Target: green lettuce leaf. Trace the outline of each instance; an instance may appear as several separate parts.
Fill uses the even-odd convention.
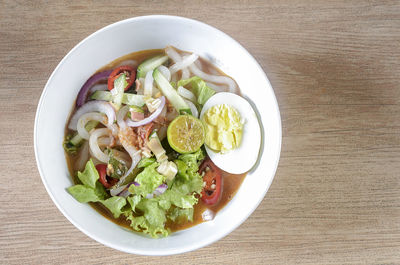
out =
[[[129,203],[133,212],[136,212],[136,208],[135,210],[137,204],[142,200],[142,197],[139,195],[135,195],[127,197],[127,200]]]
[[[90,187],[95,188],[96,184],[96,182],[99,178],[99,175],[91,158],[86,164],[85,169],[83,172],[78,171],[78,177],[81,182],[85,185]]]
[[[134,230],[143,232],[148,234],[154,238],[158,238],[160,236],[168,236],[170,232],[162,226],[152,226],[147,220],[144,216],[133,216],[132,212],[131,212],[127,215],[127,219],[132,223],[130,225]]]
[[[137,166],[139,168],[143,168],[148,166],[154,163],[155,161],[156,163],[156,159],[153,157],[149,157],[151,158],[144,158],[140,160]]]
[[[90,202],[94,202],[101,201],[101,198],[98,196],[93,188],[85,186],[86,185],[77,184],[79,185],[70,186],[72,187],[67,188],[68,192],[78,201],[82,203]]]
[[[159,201],[159,205],[164,209],[169,209],[171,205],[172,204],[178,207],[183,208],[192,208],[194,207],[192,206],[198,202],[197,198],[194,197],[194,195],[189,195],[183,194],[177,189],[173,187],[171,190],[166,191],[161,195],[155,198],[155,199]]]
[[[159,206],[157,201],[153,199],[143,199],[137,204],[137,208],[143,212],[144,212],[144,216],[150,225],[156,227],[164,227],[164,225],[166,221],[165,210],[160,207]]]
[[[173,183],[173,189],[177,190],[182,194],[189,194],[194,192],[201,193],[203,182],[202,178],[198,172],[199,166],[204,158],[205,158],[204,151],[201,149],[196,152],[191,154],[186,154],[180,155],[178,160],[173,161],[177,164],[178,170],[178,176]]]
[[[191,88],[191,91],[196,95],[198,104],[203,105],[204,105],[207,100],[216,93],[213,89],[207,86],[204,80],[197,76],[195,76],[188,79],[178,81],[177,86],[177,87],[181,86],[185,86],[189,84],[190,82],[192,90]]]
[[[188,208],[184,209],[178,208],[173,208],[173,210],[168,213],[167,217],[174,222],[181,223],[187,221],[193,222],[193,218],[194,210],[193,208]]]
[[[129,191],[133,194],[140,195],[144,197],[148,194],[151,193],[159,186],[165,181],[165,177],[157,172],[156,168],[159,164],[155,162],[154,163],[148,166],[140,173],[136,176],[135,181],[141,185],[139,186],[132,185],[129,187]]]
[[[122,197],[116,196],[114,196],[110,198],[100,202],[109,209],[112,213],[115,218],[118,218],[122,213],[121,209],[126,205],[126,199]]]

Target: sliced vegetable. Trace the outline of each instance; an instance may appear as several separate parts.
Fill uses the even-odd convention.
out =
[[[153,82],[154,80],[152,74],[153,74],[153,70],[151,70],[146,73],[144,84],[144,90],[143,94],[146,96],[150,96],[151,98],[153,91],[152,93],[153,87]]]
[[[186,113],[191,114],[190,108],[187,104],[183,99],[171,85],[165,77],[156,69],[155,71],[154,69],[153,76],[155,81],[160,89],[164,95],[168,100],[175,108],[179,113]]]
[[[178,171],[177,165],[174,162],[165,160],[166,161],[163,161],[157,169],[157,172],[165,176],[167,181],[169,181],[173,180],[176,175]]]
[[[126,124],[127,125],[131,127],[137,127],[145,125],[151,122],[158,117],[161,113],[165,105],[165,99],[166,98],[162,97],[160,99],[161,102],[158,108],[149,116],[142,120],[138,121],[137,122],[130,119],[127,119]]]
[[[153,70],[164,63],[168,60],[168,56],[166,55],[160,55],[146,60],[140,64],[137,70],[137,78],[145,78],[147,72]]]
[[[137,166],[139,168],[143,168],[148,166],[154,163],[155,161],[156,163],[156,159],[152,157],[148,158],[145,158],[141,159]]]
[[[63,144],[64,149],[67,153],[71,154],[75,154],[77,151],[81,146],[84,140],[78,133],[75,133],[75,134],[67,136]],[[85,129],[89,132],[97,126],[99,122],[93,120],[86,123]]]
[[[159,107],[161,103],[161,102],[160,98],[154,98],[150,97],[145,101],[146,103],[146,105],[150,113],[152,113],[159,108]]]
[[[86,103],[77,110],[73,115],[68,126],[69,129],[73,130],[77,130],[77,124],[80,117],[84,114],[90,112],[99,112],[103,113],[107,115],[107,127],[108,127],[112,126],[116,118],[116,115],[115,110],[108,102],[98,101],[91,101]]]
[[[145,105],[144,96],[142,95],[133,94],[129,93],[123,93],[122,99],[121,103],[132,106],[136,106],[141,107]],[[96,92],[92,94],[90,98],[96,100],[108,101],[112,101],[113,99],[113,95],[108,91],[96,91]]]
[[[129,107],[130,114],[130,118],[134,121],[140,121],[144,119],[145,118],[144,114],[144,110],[143,109],[133,105]],[[129,116],[129,113],[128,114]]]
[[[202,191],[202,196],[201,198],[203,202],[209,205],[213,205],[217,203],[220,199],[222,192],[222,178],[220,169],[214,165],[214,163],[208,158],[204,160],[199,169],[199,173],[203,176],[203,181],[206,183]]]
[[[128,83],[127,83],[125,74],[120,74],[114,81],[114,87],[111,91],[112,96],[112,102],[115,104],[113,104],[116,110],[120,110],[119,109],[121,106],[124,93],[124,86],[125,88]]]
[[[156,133],[155,132],[150,135],[149,140],[147,144],[148,148],[153,152],[157,160],[157,162],[162,163],[162,162],[167,160],[168,158],[168,157],[165,150],[162,146],[160,141]]]
[[[212,88],[208,87],[204,80],[197,76],[195,76],[188,79],[178,81],[177,86],[185,86],[189,84],[190,82],[192,90],[191,88],[191,90],[195,95],[197,97],[197,101],[200,105],[204,105],[207,100],[216,93]]]
[[[134,68],[130,66],[126,65],[118,67],[111,72],[108,78],[108,88],[110,91],[115,88],[115,81],[121,77],[122,76],[124,76],[124,87],[122,87],[123,91],[129,90],[127,89],[132,86],[132,85],[135,81],[136,76],[136,72]]]
[[[86,102],[88,94],[89,91],[92,86],[99,82],[107,80],[112,71],[111,70],[107,70],[99,73],[97,73],[90,77],[85,83],[80,90],[78,94],[76,102],[76,106],[79,107],[83,105]]]

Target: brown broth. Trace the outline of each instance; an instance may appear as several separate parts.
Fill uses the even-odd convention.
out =
[[[223,190],[220,201],[216,205],[210,206],[203,203],[200,198],[199,201],[194,207],[194,211],[193,222],[175,223],[169,220],[166,224],[166,227],[172,231],[176,231],[188,228],[203,222],[202,217],[202,213],[207,209],[209,209],[216,213],[224,207],[233,197],[236,193],[245,177],[247,173],[236,175],[222,171],[223,185]],[[145,50],[125,55],[111,62],[98,70],[98,72],[114,68],[124,61],[129,60],[133,60],[137,61],[138,65],[146,59],[150,58],[157,55],[164,54],[164,50],[160,49],[155,49],[151,50]],[[114,218],[109,210],[101,203],[89,203],[92,207],[102,215],[117,224],[130,229],[130,222],[122,215],[118,218]],[[80,183],[76,176],[76,167],[75,165],[79,155],[70,155],[66,154],[67,163],[71,176],[73,176],[74,183]],[[203,58],[199,58],[202,65],[202,71],[211,74],[216,72],[222,75],[228,76],[227,75]],[[74,132],[66,128],[69,122],[68,120],[65,130],[65,135]],[[74,113],[75,109],[71,112]]]

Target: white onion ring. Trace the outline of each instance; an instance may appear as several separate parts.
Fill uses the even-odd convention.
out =
[[[74,114],[72,117],[68,126],[69,129],[73,130],[77,130],[77,124],[80,117],[84,114],[90,112],[100,112],[106,114],[106,115],[108,119],[107,126],[111,126],[114,123],[116,114],[114,108],[108,102],[95,100],[96,101],[90,101],[81,106]]]
[[[82,115],[79,119],[77,125],[77,130],[80,137],[86,140],[88,140],[90,136],[88,131],[87,131],[85,127],[88,122],[92,120],[94,120],[106,125],[106,120],[104,115],[97,112],[90,112]]]
[[[108,88],[107,84],[98,84],[94,85],[93,87],[91,87],[89,91],[91,92],[89,93],[92,93],[96,91],[104,91],[108,90]]]
[[[151,115],[144,119],[140,121],[134,121],[128,118],[126,122],[126,124],[124,120],[123,122],[127,125],[131,127],[138,127],[144,125],[145,125],[151,122],[160,115],[161,112],[165,105],[165,97],[163,96],[161,97],[160,98],[161,102],[159,106]],[[124,116],[122,117],[118,117],[117,121],[118,120],[121,119],[123,120]],[[121,116],[123,114],[122,112]],[[125,114],[126,116],[126,111]],[[118,123],[119,125],[119,122]],[[121,125],[120,126],[121,128]]]
[[[146,73],[144,84],[144,90],[143,94],[147,96],[152,96],[153,81],[154,81],[152,74],[153,74],[153,70],[151,70]]]
[[[178,90],[178,94],[182,96],[184,98],[189,100],[193,102],[196,102],[197,100],[195,95],[189,90],[181,86],[179,86],[177,92]]]
[[[89,139],[89,144],[92,155],[100,161],[104,163],[108,163],[109,159],[109,156],[103,152],[100,148],[98,144],[98,139],[99,137],[109,135],[109,130],[106,128],[100,128],[102,129],[97,129],[92,132]]]
[[[188,105],[191,110],[193,116],[197,118],[198,118],[198,116],[199,114],[197,109],[195,105],[191,101],[184,99],[184,100]]]
[[[168,81],[169,83],[171,80],[171,74],[172,74],[169,69],[165,66],[163,65],[161,65],[157,68],[161,73]]]
[[[124,119],[126,115],[129,110],[129,106],[127,105],[126,105],[120,109],[117,114],[117,123],[120,128],[120,130],[124,129],[128,126],[127,125]]]
[[[188,56],[183,57],[183,59],[181,61],[177,62],[169,68],[169,69],[171,73],[172,74],[178,71],[186,68],[193,64],[198,58],[198,55],[197,55],[193,53],[194,54],[192,54]]]

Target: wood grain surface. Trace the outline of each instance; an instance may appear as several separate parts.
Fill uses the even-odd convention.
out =
[[[0,188],[0,264],[400,264],[400,1],[328,1],[322,0],[208,1],[9,1],[0,0],[0,166],[2,177]],[[91,33],[109,24],[126,18],[149,14],[167,14],[185,16],[203,21],[224,31],[240,42],[256,59],[267,73],[276,94],[282,116],[283,140],[280,164],[274,180],[265,198],[250,218],[231,234],[212,245],[190,253],[166,257],[148,257],[126,254],[106,247],[89,238],[74,227],[57,209],[46,192],[37,170],[33,148],[33,132],[35,111],[42,90],[52,71],[69,50]]]

